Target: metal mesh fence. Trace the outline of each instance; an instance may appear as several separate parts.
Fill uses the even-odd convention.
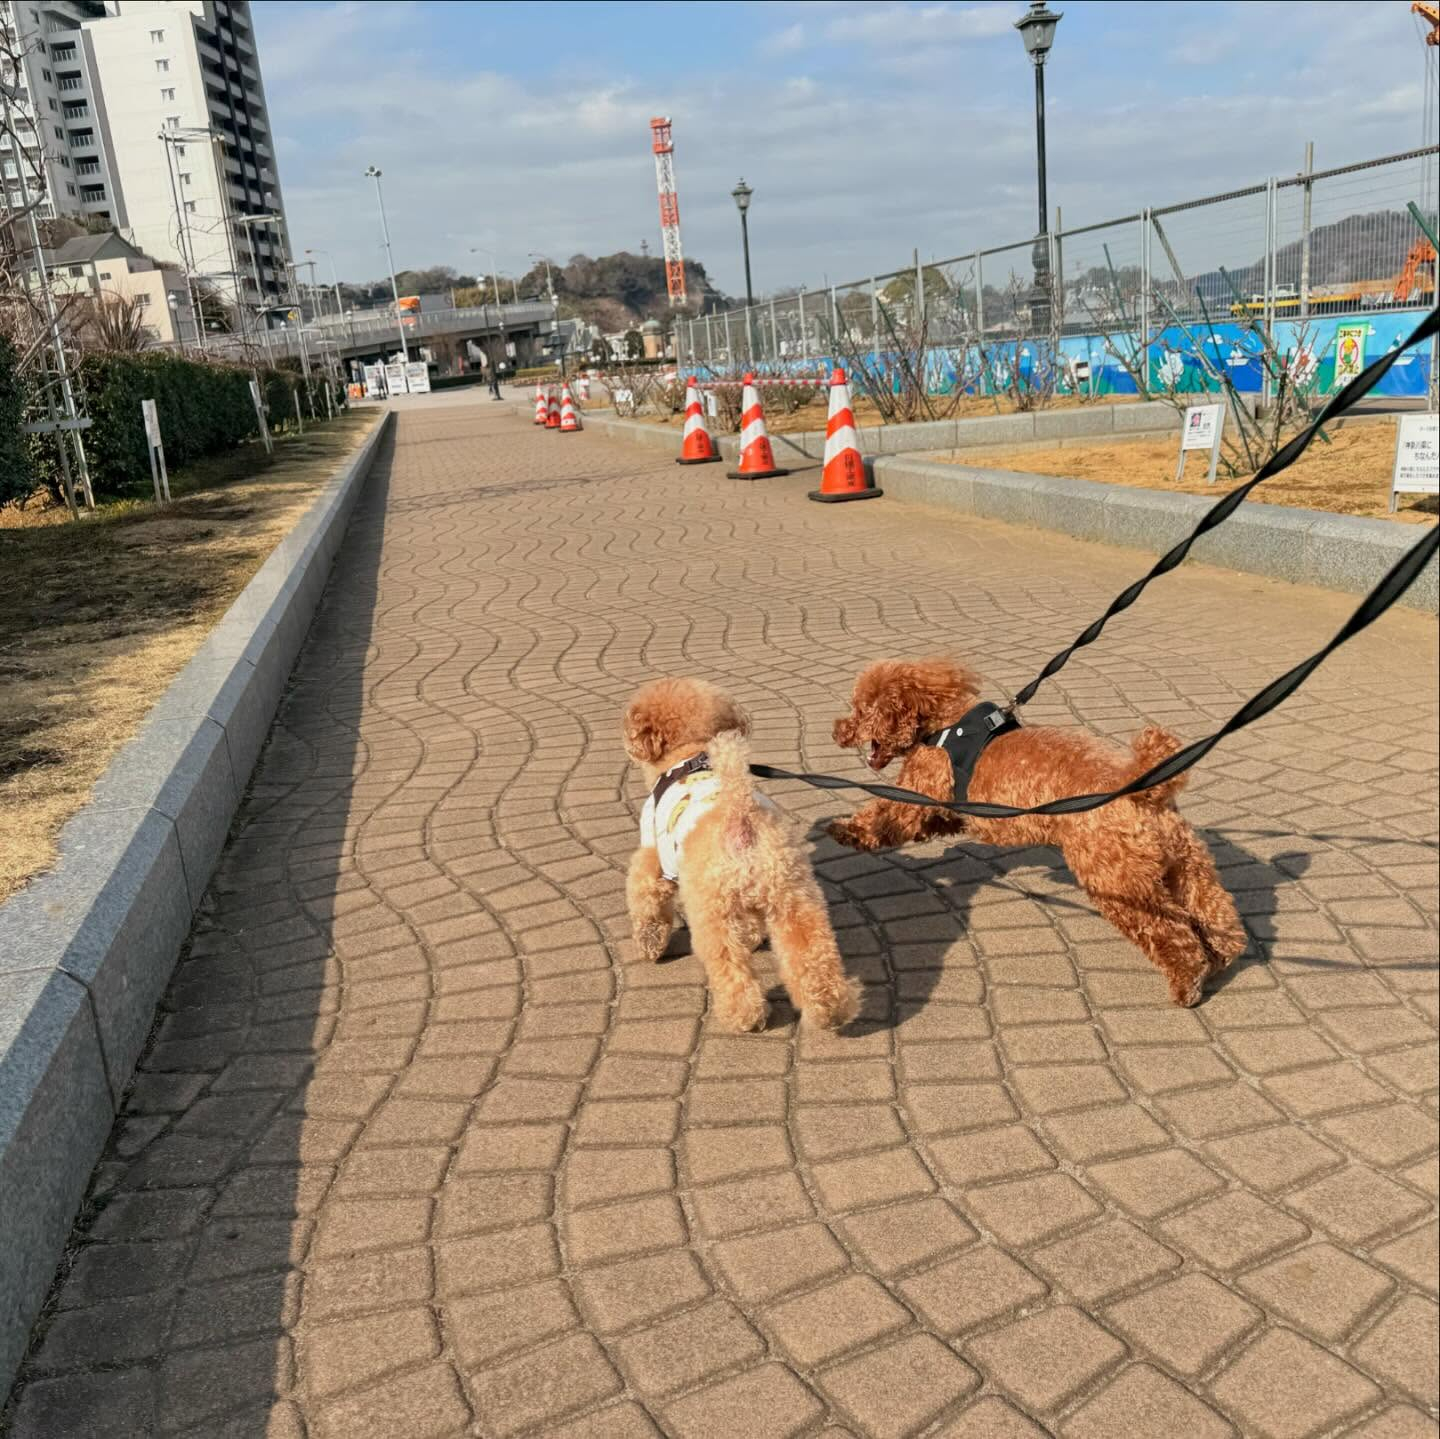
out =
[[[961,382],[985,360],[969,353],[1041,336],[1100,337],[1113,349],[1116,332],[1130,333],[1139,366],[1155,335],[1219,324],[1434,304],[1436,266],[1433,239],[1440,147],[1434,145],[1365,163],[1282,178],[1217,195],[1063,230],[1038,242],[1033,238],[855,280],[774,297],[752,307],[681,322],[679,352],[698,366],[722,373],[742,368],[804,373],[844,355],[881,354],[923,333],[926,344],[948,352],[944,385]]]

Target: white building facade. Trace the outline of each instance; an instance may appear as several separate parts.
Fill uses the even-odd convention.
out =
[[[46,193],[39,213],[106,221],[157,262],[173,262],[250,312],[282,304],[292,293],[284,209],[248,0],[0,0],[0,22],[11,25],[22,60],[14,108],[24,147],[44,164]],[[20,203],[19,156],[6,149],[0,159],[11,207]]]

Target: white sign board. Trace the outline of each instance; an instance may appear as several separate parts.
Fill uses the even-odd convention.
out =
[[[171,498],[156,404],[153,399],[143,399],[142,404],[142,418],[146,435],[156,503],[168,503]]]
[[[388,392],[391,396],[407,394],[406,365],[402,362],[394,362],[385,365],[385,378]]]
[[[258,381],[252,378],[249,383],[250,392],[257,417],[260,432],[268,455],[273,452],[273,443],[268,428],[262,396]]]
[[[622,416],[632,413],[634,405],[633,392],[628,389],[618,389],[612,392],[612,397],[617,413]]]
[[[379,364],[364,367],[366,398],[384,398],[384,383],[385,367]]]
[[[1398,418],[1396,454],[1389,508],[1393,513],[1397,507],[1397,496],[1402,493],[1440,494],[1440,414],[1406,414]]]
[[[705,393],[706,410],[708,415],[712,418],[718,417],[718,404],[717,397],[713,391]]]
[[[1223,427],[1224,406],[1219,404],[1187,407],[1184,414],[1179,458],[1176,477],[1178,483],[1183,475],[1186,454],[1193,450],[1210,451],[1208,482],[1214,483]]]
[[[426,394],[431,392],[428,365],[423,362],[411,362],[406,367],[406,377],[409,392],[413,394]]]

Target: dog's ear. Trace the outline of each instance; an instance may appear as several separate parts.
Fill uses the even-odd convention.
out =
[[[832,729],[832,737],[835,744],[840,747],[847,749],[856,747],[859,741],[856,729],[856,722],[853,714],[848,714],[835,720]]]
[[[718,703],[714,720],[714,733],[718,734],[728,731],[737,731],[747,739],[750,734],[750,720],[746,712],[737,704],[726,696],[721,696]]]
[[[666,750],[666,739],[654,710],[646,705],[632,704],[625,713],[623,726],[625,750],[628,756],[637,763],[657,763]]]

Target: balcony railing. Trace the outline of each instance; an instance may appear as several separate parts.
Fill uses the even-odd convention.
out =
[[[83,77],[75,76],[73,77],[60,77],[57,81],[57,89],[61,92],[73,92],[84,88]]]
[[[76,133],[72,132],[69,137],[69,144],[71,149],[93,149],[95,145],[94,134],[90,132]]]
[[[78,161],[74,168],[75,174],[82,177],[87,175],[99,173],[101,168],[99,161],[95,160]]]
[[[102,202],[106,200],[106,189],[104,185],[83,186],[80,189],[80,196],[83,202],[88,203]]]

